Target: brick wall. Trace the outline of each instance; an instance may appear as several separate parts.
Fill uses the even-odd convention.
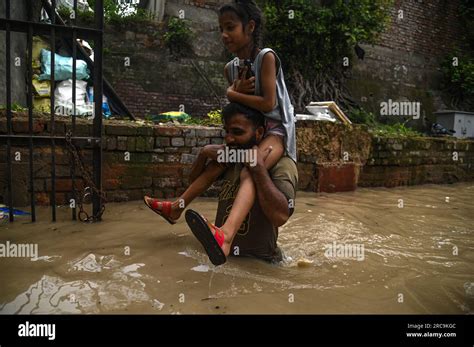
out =
[[[164,31],[163,23],[135,24],[131,23],[125,28],[106,26],[104,40],[104,74],[132,113],[138,117],[170,111],[179,111],[182,104],[185,112],[196,117],[202,117],[212,110],[220,108],[226,103],[225,91],[228,85],[223,76],[224,65],[228,59],[221,41],[218,25],[217,9],[228,0],[203,1],[171,0],[166,2],[165,14],[169,16],[178,16],[180,10],[184,10],[185,20],[192,31],[191,48],[178,59],[166,46],[162,39]],[[211,83],[206,82],[202,75]]]
[[[358,185],[363,187],[374,186],[381,186],[390,187],[423,184],[432,183],[432,184],[451,183],[470,180],[474,180],[474,141],[463,141],[441,138],[426,138],[404,139],[376,137],[372,139],[372,150],[360,175]]]
[[[388,48],[438,58],[450,52],[458,41],[462,31],[458,16],[460,1],[456,0],[447,1],[445,0],[396,0],[395,5],[391,10],[391,24],[387,30],[381,34],[379,45]]]
[[[474,180],[474,141],[439,138],[415,138],[409,139],[373,137],[364,126],[345,127],[341,124],[306,122],[297,122],[299,190],[333,192],[354,190],[358,186],[382,186],[389,187],[429,183],[448,183]],[[188,184],[189,171],[199,149],[206,144],[220,144],[223,140],[223,130],[219,128],[187,126],[145,126],[123,121],[105,121],[103,143],[103,186],[109,201],[139,200],[146,194],[167,198],[179,196]],[[29,204],[29,147],[25,144],[12,147],[14,206],[25,206]],[[48,204],[51,190],[51,150],[47,142],[34,147],[34,182],[37,204]],[[65,204],[71,197],[71,162],[69,153],[57,140],[56,157],[56,198],[58,204]],[[0,148],[0,203],[6,202],[6,146]],[[16,135],[28,133],[28,119],[15,115],[12,129]],[[35,118],[34,127],[35,135],[49,135],[50,124],[47,118]],[[77,119],[76,136],[90,136],[93,128],[85,121]],[[55,125],[56,135],[64,135],[71,126],[69,122],[58,120]],[[82,149],[85,163],[92,164],[91,150]],[[0,134],[6,134],[6,122],[3,116],[0,122]],[[207,196],[215,196],[218,189],[217,184],[207,192]],[[76,187],[80,190],[82,183],[78,178]],[[19,160],[14,160],[19,152]]]
[[[391,22],[387,29],[382,33],[376,45],[361,44],[366,53],[363,60],[353,59],[353,75],[348,84],[348,88],[355,99],[367,110],[372,112],[376,115],[380,116],[380,103],[388,100],[420,102],[422,115],[419,119],[409,121],[408,125],[422,131],[428,130],[432,122],[436,122],[435,111],[448,108],[447,101],[444,97],[440,86],[441,74],[439,70],[440,61],[452,52],[456,46],[462,45],[461,39],[463,30],[458,15],[459,0],[448,1],[442,0],[434,0],[430,1],[422,0],[396,0],[394,6],[391,10]],[[405,117],[393,117],[389,119],[380,117],[382,121],[390,123],[404,121]]]

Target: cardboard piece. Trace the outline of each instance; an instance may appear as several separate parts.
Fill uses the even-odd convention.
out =
[[[312,102],[307,106],[313,106],[328,107],[329,110],[343,123],[349,125],[353,124],[350,120],[342,111],[337,105],[334,101],[324,101],[322,102]]]

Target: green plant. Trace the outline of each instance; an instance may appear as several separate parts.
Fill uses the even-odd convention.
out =
[[[467,47],[474,51],[474,27],[472,24],[474,21],[474,7],[472,4],[472,0],[460,0],[459,9],[458,7],[459,12],[459,16],[463,30],[462,34],[463,36],[463,40]]]
[[[377,124],[377,122],[375,116],[372,112],[368,112],[361,108],[355,108],[350,111],[349,115],[349,119],[354,123],[359,124],[365,124],[371,126],[373,126]]]
[[[12,103],[11,106],[11,111],[16,112],[20,112],[27,111],[28,109],[16,103]],[[0,105],[0,110],[6,110],[6,105],[2,105],[4,104]]]
[[[450,103],[458,109],[463,102],[467,102],[468,107],[474,105],[474,59],[472,55],[462,54],[457,52],[443,60],[441,64],[441,68],[443,75],[442,89],[450,96]]]
[[[214,111],[210,111],[207,115],[207,118],[194,118],[192,117],[188,119],[183,123],[186,124],[193,125],[214,126],[222,126],[222,110],[212,110]]]
[[[127,24],[134,23],[140,23],[149,21],[153,20],[153,15],[148,11],[142,8],[138,8],[138,4],[130,3],[125,2],[127,1],[108,0],[104,0],[104,23],[120,27],[126,26]],[[87,0],[91,8],[94,10],[95,0]]]
[[[321,1],[321,5],[315,5],[314,1],[300,0],[282,0],[278,1],[260,0],[260,4],[266,17],[266,29],[267,33],[264,38],[265,46],[271,47],[277,51],[281,58],[294,104],[297,110],[303,110],[305,105],[314,100],[333,100],[346,110],[356,106],[345,86],[346,72],[352,65],[352,55],[356,43],[373,43],[386,26],[390,17],[389,10],[394,0],[343,0]],[[344,60],[350,65],[344,67]]]
[[[62,5],[58,7],[57,11],[60,16],[65,22],[66,24],[70,24],[76,19],[77,25],[82,26],[94,25],[94,12],[85,10],[78,8],[74,15],[71,9],[66,6]]]
[[[218,109],[220,110],[214,110],[208,113],[207,116],[209,119],[210,123],[218,125],[222,125],[222,110]]]
[[[189,28],[187,23],[183,20],[175,17],[171,17],[168,22],[166,31],[163,36],[164,43],[170,50],[172,54],[177,54],[179,55],[185,52],[189,47],[192,34]]]
[[[423,134],[415,130],[408,127],[403,123],[397,123],[392,125],[378,124],[372,128],[368,130],[376,135],[381,136],[388,136],[411,137],[416,137],[423,136]]]
[[[383,124],[378,122],[374,114],[374,113],[366,111],[362,108],[358,108],[356,109],[352,109],[349,114],[349,117],[352,122],[356,124],[363,124],[368,126],[368,130],[374,134],[381,136],[397,136],[406,137],[419,136],[423,136],[423,134],[411,128],[406,126],[407,120],[403,123],[387,124]]]

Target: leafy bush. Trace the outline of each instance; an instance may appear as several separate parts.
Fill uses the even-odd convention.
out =
[[[170,50],[172,54],[183,54],[189,47],[192,34],[187,24],[184,20],[175,17],[171,17],[168,22],[167,29],[163,36],[164,43]]]
[[[423,136],[423,134],[411,128],[407,127],[405,123],[397,123],[389,125],[380,123],[377,120],[375,116],[372,112],[368,112],[361,108],[351,110],[349,117],[352,122],[356,124],[363,124],[368,126],[369,131],[376,135],[383,136],[399,136],[403,137],[418,136]]]
[[[472,106],[474,98],[474,57],[458,52],[451,56],[446,58],[441,64],[441,69],[443,73],[443,88],[451,98],[451,104],[456,107],[457,107],[465,101]],[[457,66],[455,59],[457,59]]]
[[[104,0],[104,23],[119,26],[124,26],[131,23],[140,23],[150,21],[153,19],[153,15],[148,11],[144,9],[138,8],[138,4],[129,4],[123,1],[109,0]],[[93,12],[89,12],[85,13],[78,13],[78,18],[85,19],[84,15],[88,16],[92,16],[92,20],[89,22],[93,23],[94,16]],[[95,0],[88,0],[89,6],[94,10]]]
[[[351,57],[354,45],[359,42],[373,43],[385,26],[389,17],[389,9],[393,1],[387,0],[352,0],[348,1],[338,0],[332,1],[327,5],[317,6],[311,1],[301,0],[261,1],[266,20],[266,32],[265,41],[268,46],[274,48],[281,56],[284,63],[290,70],[297,69],[310,79],[319,71],[335,65],[341,66],[343,57]]]

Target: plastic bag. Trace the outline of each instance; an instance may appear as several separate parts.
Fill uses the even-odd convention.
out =
[[[72,78],[72,69],[73,61],[72,57],[65,57],[55,54],[55,64],[54,71],[55,75],[54,77],[56,81],[60,81]],[[51,51],[42,48],[41,53],[41,60],[42,74],[39,76],[39,80],[46,80],[50,79],[51,73],[50,66],[51,68]],[[89,79],[89,72],[86,61],[81,60],[76,60],[76,80],[85,80]]]
[[[68,79],[61,82],[57,84],[55,91],[55,102],[66,102],[73,103],[72,94],[72,87],[73,83],[72,79]],[[85,104],[86,100],[86,91],[87,83],[86,81],[76,80],[76,106],[81,106]]]
[[[107,97],[104,95],[103,94],[102,101],[102,110],[103,116],[107,118],[111,116],[111,111],[109,106]],[[91,102],[91,104],[94,100],[93,87],[89,87],[88,90],[88,94],[89,102]]]
[[[34,95],[36,96],[43,97],[49,97],[50,95],[50,80],[40,81],[34,77],[32,81]]]
[[[72,85],[73,81],[69,79],[58,83],[58,84],[55,90],[55,113],[60,115],[69,116],[74,113],[74,108],[72,96]],[[76,80],[76,115],[92,115],[93,109],[93,105],[86,103],[86,93],[87,83],[86,81]]]

